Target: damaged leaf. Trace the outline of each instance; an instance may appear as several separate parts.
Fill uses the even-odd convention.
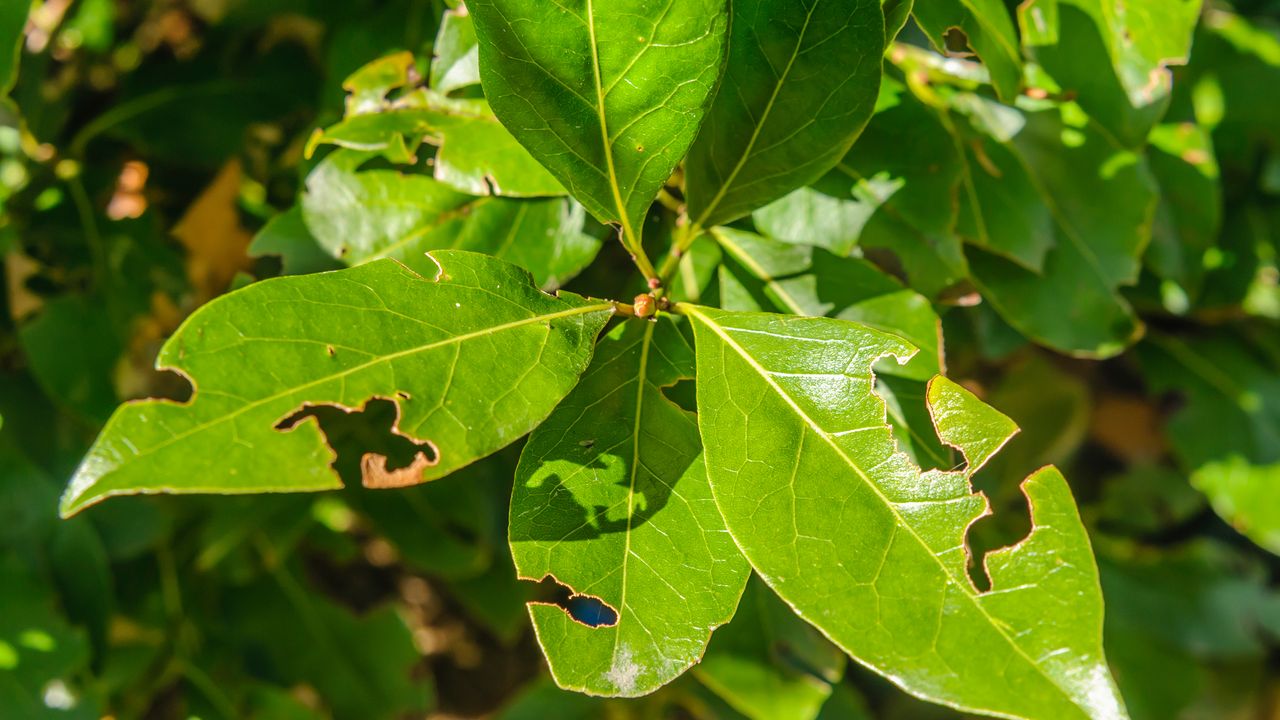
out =
[[[979,57],[990,75],[991,83],[1002,101],[1011,102],[1016,98],[1022,82],[1022,55],[1012,20],[1002,0],[935,0],[915,4],[912,11],[917,22],[927,33],[934,46],[944,53],[953,55],[971,52]],[[964,47],[956,47],[961,42]]]
[[[1170,66],[1184,64],[1188,59],[1193,31],[1201,10],[1202,0],[1028,0],[1018,8],[1023,43],[1029,55],[1079,104],[1127,147],[1139,146],[1167,109],[1173,80]]]
[[[972,492],[967,477],[1007,438],[1011,425],[984,409],[978,429],[957,424],[953,408],[977,408],[980,402],[952,383],[936,379],[929,396],[943,440],[955,444],[970,461],[965,471],[922,471],[895,449],[881,399],[872,392],[871,365],[882,356],[909,357],[915,349],[900,339],[847,321],[725,311],[688,306],[697,341],[699,422],[716,502],[731,533],[755,569],[777,593],[853,657],[917,696],[965,710],[1012,717],[1117,718],[1126,716],[1101,652],[1102,600],[1091,548],[1067,484],[1056,468],[1044,468],[1022,484],[1032,510],[1032,533],[1018,545],[989,554],[984,561],[993,590],[979,593],[968,576],[967,528],[989,511],[985,496]]]
[[[748,575],[748,566],[726,532],[707,482],[695,418],[666,398],[663,389],[693,377],[694,353],[668,315],[653,321],[630,321],[616,327],[603,339],[580,384],[532,435],[520,459],[512,501],[509,539],[520,576],[535,580],[551,576],[577,593],[594,597],[612,610],[612,623],[590,628],[554,605],[530,604],[534,627],[554,678],[561,687],[604,696],[635,696],[649,693],[674,679],[701,658],[713,629],[731,619]]]
[[[408,484],[438,478],[493,452],[534,428],[575,384],[591,355],[593,339],[612,312],[612,306],[566,293],[556,298],[540,292],[525,271],[499,260],[467,252],[441,251],[432,256],[441,270],[429,281],[390,259],[340,272],[277,279],[258,283],[204,306],[165,344],[156,365],[182,373],[193,383],[194,398],[187,404],[152,399],[119,407],[71,480],[60,507],[64,517],[112,495],[164,492],[236,493],[323,490],[341,486],[330,464],[335,457],[314,418],[289,422],[297,412],[318,404],[358,409],[374,397],[394,400],[400,410],[395,430],[423,446],[412,477],[386,470],[384,457],[366,456],[366,485]]]

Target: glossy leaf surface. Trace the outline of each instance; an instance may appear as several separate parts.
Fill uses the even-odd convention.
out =
[[[151,400],[122,406],[112,417],[68,487],[60,508],[68,515],[111,495],[145,492],[250,492],[324,490],[341,485],[329,465],[334,457],[315,420],[291,420],[295,413],[318,404],[358,409],[374,397],[392,399],[399,405],[398,432],[421,443],[422,450],[409,468],[390,472],[383,457],[365,456],[364,483],[373,486],[408,485],[442,476],[502,447],[532,429],[573,386],[590,358],[593,339],[611,312],[611,306],[569,295],[557,298],[540,293],[525,272],[504,262],[471,253],[441,252],[435,256],[441,270],[433,282],[386,260],[351,270],[259,283],[204,307],[165,345],[157,365],[182,372],[194,385],[194,399],[187,404]]]
[[[733,17],[726,70],[718,94],[686,163],[686,188],[690,216],[697,225],[708,227],[734,220],[824,175],[849,149],[872,113],[879,86],[884,45],[884,18],[878,0],[737,0],[731,4]]]
[[[473,0],[469,5],[480,43],[481,74],[488,100],[507,129],[600,221],[619,224],[630,243],[638,245],[644,214],[694,139],[720,75],[728,20],[725,0],[690,0],[662,5],[644,0],[579,0],[554,4],[539,0]]]
[[[927,300],[862,259],[837,257],[820,249],[782,244],[753,234],[728,228],[717,228],[712,235],[735,264],[746,270],[762,286],[755,288],[750,280],[721,276],[722,304],[723,309],[773,311],[813,317],[828,316],[857,322],[903,338],[921,351],[907,363],[883,362],[877,368],[879,372],[925,381],[941,372],[944,366],[942,349],[940,320]]]
[[[663,389],[693,377],[694,355],[676,325],[666,317],[653,322],[630,321],[616,327],[603,339],[580,384],[532,436],[521,457],[512,500],[510,542],[520,576],[538,580],[550,575],[579,595],[594,597],[608,606],[611,623],[590,628],[557,606],[530,605],[534,628],[559,686],[598,695],[632,696],[650,693],[699,661],[713,629],[731,618],[749,573],[746,563],[728,535],[710,494],[695,419],[664,396]]]
[[[971,492],[965,472],[922,471],[897,451],[885,421],[883,402],[872,393],[871,366],[881,356],[909,357],[913,349],[900,339],[849,322],[688,308],[697,339],[699,420],[713,491],[730,531],[756,570],[797,612],[860,661],[916,695],[960,708],[1010,717],[1124,717],[1122,705],[1107,670],[1101,647],[1102,603],[1092,551],[1064,478],[1052,467],[1036,473],[1022,485],[1032,507],[1032,534],[1019,544],[991,554],[984,560],[993,590],[977,592],[968,575],[967,528],[988,511],[984,496]],[[944,437],[977,463],[1007,438],[995,436],[975,444],[974,435],[958,432],[945,412],[939,421]],[[955,385],[935,383],[935,410],[978,403]],[[1008,423],[992,424],[993,410],[985,422],[992,431],[1009,429]]]

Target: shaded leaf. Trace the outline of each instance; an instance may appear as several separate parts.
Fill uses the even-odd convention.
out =
[[[227,600],[226,616],[236,619],[227,628],[245,656],[257,658],[261,672],[285,687],[304,683],[312,688],[322,705],[335,720],[376,719],[386,720],[421,714],[431,708],[433,689],[429,681],[412,676],[415,667],[421,660],[406,623],[392,606],[384,606],[359,616],[301,585],[289,569],[274,569],[274,584],[262,580]]]
[[[1152,230],[1152,239],[1146,253],[1146,265],[1161,278],[1177,283],[1190,300],[1198,296],[1203,278],[1206,252],[1216,245],[1222,222],[1222,190],[1211,138],[1206,129],[1191,123],[1158,125],[1151,134],[1147,155],[1149,166],[1162,191]]]
[[[875,107],[885,42],[883,14],[878,0],[734,0],[728,56],[720,89],[686,161],[686,187],[689,215],[697,226],[709,227],[737,219],[795,189],[815,181],[837,164],[857,138]]]
[[[867,218],[858,228],[858,244],[867,252],[891,253],[911,287],[932,298],[965,276],[968,270],[959,238],[955,235],[956,201],[963,170],[954,143],[936,116],[900,82],[887,76],[881,90],[879,107],[860,140],[837,167],[854,202],[864,207],[862,215]]]
[[[20,56],[22,47],[23,33],[31,3],[24,0],[16,0],[12,2],[7,2],[0,10],[0,98],[6,97],[17,81]]]
[[[1124,711],[1108,673],[1101,646],[1102,604],[1091,548],[1065,481],[1055,468],[1041,470],[1022,484],[1032,508],[1032,534],[1017,545],[992,553],[984,559],[993,590],[980,594],[967,576],[966,529],[988,510],[985,498],[970,491],[966,472],[921,471],[895,450],[881,400],[872,393],[871,365],[881,356],[908,357],[913,349],[898,338],[845,321],[722,311],[688,306],[697,339],[699,420],[713,491],[729,530],[757,572],[800,614],[857,659],[915,695],[959,708],[1016,717],[1124,717]],[[967,456],[980,459],[986,451],[949,432]],[[938,393],[953,394],[959,390],[944,383]]]
[[[637,249],[644,215],[695,137],[720,73],[728,18],[724,0],[689,0],[660,7],[641,0],[575,0],[566,4],[527,0],[473,0],[469,4],[480,43],[481,74],[487,98],[507,129],[601,222],[621,224],[626,242]]]
[[[573,386],[590,357],[592,340],[611,313],[611,306],[567,294],[557,299],[539,292],[526,272],[499,260],[470,253],[441,251],[434,257],[442,268],[433,283],[388,260],[340,272],[263,281],[204,306],[167,342],[156,364],[182,372],[196,387],[191,404],[149,401],[122,406],[112,417],[70,483],[60,507],[66,516],[108,496],[141,492],[253,492],[319,490],[340,486],[329,464],[334,457],[314,419],[285,423],[299,411],[318,404],[358,409],[374,397],[393,399],[400,408],[396,430],[424,448],[409,468],[389,472],[383,457],[365,456],[364,484],[375,486],[406,485],[443,476],[506,445],[536,426]]]
[[[1192,33],[1201,9],[1202,0],[1128,0],[1122,4],[1106,0],[1032,0],[1021,5],[1018,10],[1024,46],[1049,75],[1116,138],[1129,147],[1139,146],[1167,108],[1172,79],[1168,66],[1185,64],[1190,50]]]
[[[1147,380],[1157,392],[1175,392],[1180,396],[1181,408],[1167,422],[1171,450],[1195,486],[1205,493],[1216,513],[1261,546],[1280,555],[1280,381],[1275,364],[1244,340],[1228,332],[1217,332],[1188,340],[1160,334],[1138,348]]]
[[[90,719],[100,717],[91,699],[84,697],[84,689],[78,686],[74,675],[86,669],[89,661],[89,646],[82,634],[71,627],[56,611],[50,588],[7,556],[0,563],[0,583],[5,589],[0,595],[0,705],[9,716],[41,720],[45,718]],[[58,703],[67,707],[53,707],[47,700],[51,686]]]
[[[248,249],[250,256],[274,255],[280,258],[283,275],[299,275],[338,269],[344,266],[323,249],[305,223],[301,207],[296,205],[272,218],[254,237]]]
[[[968,168],[970,177],[982,179],[968,185],[970,212],[983,215],[985,227],[996,227],[1004,218],[992,211],[1011,201],[1031,203],[1022,211],[1025,217],[1043,217],[1044,208],[1052,218],[1052,248],[1045,253],[1040,269],[1026,267],[1039,255],[1036,249],[1028,257],[1007,246],[1001,255],[976,249],[966,252],[974,279],[984,296],[1008,323],[1029,337],[1056,350],[1084,357],[1111,357],[1139,338],[1144,326],[1118,290],[1137,281],[1141,257],[1147,243],[1157,198],[1154,182],[1140,157],[1113,144],[1091,124],[1078,124],[1069,106],[1021,113],[1001,105],[1001,117],[1013,126],[986,123],[981,127],[987,138],[1009,137],[1006,147],[1026,174],[1005,176],[993,165],[977,162]],[[974,95],[959,95],[953,103],[977,123],[987,102]],[[1020,189],[1007,192],[1005,182],[1017,186],[1023,177],[1030,179],[1036,193],[1029,195]],[[1009,252],[1023,258],[1022,264],[1005,258]]]
[[[758,720],[811,720],[817,716],[844,672],[845,658],[842,652],[801,619],[757,578],[753,578],[744,593],[733,621],[716,632],[704,658],[694,671],[700,681],[746,717]]]
[[[1017,34],[1005,4],[999,0],[935,0],[916,4],[912,12],[917,22],[927,33],[931,41],[940,52],[947,53],[961,51],[954,44],[961,43],[979,57],[990,74],[992,84],[1003,101],[1012,102],[1017,96],[1022,83],[1022,59]]]
[[[523,578],[538,580],[550,575],[579,595],[594,597],[610,608],[613,622],[599,628],[583,625],[557,606],[531,604],[534,627],[558,685],[596,695],[633,696],[648,694],[686,670],[702,656],[712,629],[731,618],[748,576],[747,565],[725,531],[707,483],[695,420],[663,395],[663,389],[693,376],[693,353],[674,323],[665,317],[651,322],[631,321],[615,327],[599,344],[595,359],[578,386],[531,437],[521,457],[512,500],[510,538],[517,570]]]

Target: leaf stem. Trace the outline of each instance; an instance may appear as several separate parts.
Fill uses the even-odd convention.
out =
[[[660,275],[656,270],[642,247],[628,231],[630,224],[625,223],[620,233],[620,239],[624,247],[629,253],[634,263],[649,283],[651,288],[661,287]]]
[[[660,282],[659,287],[655,289],[655,295],[659,297],[673,273],[678,269],[681,259],[692,245],[704,232],[703,228],[697,223],[689,224],[685,216],[684,222],[679,225],[670,251],[664,260],[656,275]]]

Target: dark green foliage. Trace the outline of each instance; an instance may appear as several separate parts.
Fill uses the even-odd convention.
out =
[[[1273,3],[1241,0],[437,0],[0,3],[0,646],[0,718],[495,718],[837,720],[985,715],[1034,719],[1270,717],[1275,714],[1280,620],[1280,34]]]

